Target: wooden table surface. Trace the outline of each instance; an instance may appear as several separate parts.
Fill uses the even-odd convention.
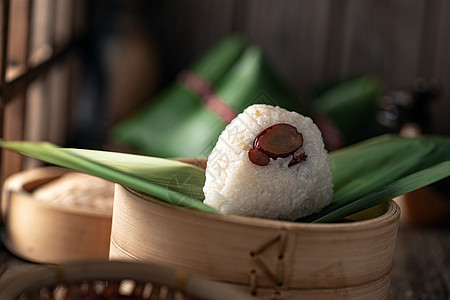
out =
[[[388,299],[439,299],[450,300],[450,227],[412,227],[405,225],[401,225],[398,234],[398,239],[394,259],[391,280],[391,287]]]
[[[402,224],[399,229],[398,240],[393,266],[390,292],[388,298],[390,300],[409,299],[450,300],[450,227],[413,227]],[[8,252],[2,244],[0,247],[0,283],[6,278],[20,272],[26,271],[33,264],[24,261]]]

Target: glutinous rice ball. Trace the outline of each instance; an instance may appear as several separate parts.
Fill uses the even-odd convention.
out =
[[[330,203],[333,196],[333,190],[331,160],[325,148],[320,131],[310,118],[281,108],[268,105],[258,104],[249,107],[229,123],[221,134],[216,145],[208,158],[205,184],[203,189],[205,196],[204,203],[218,209],[221,213],[292,221],[319,211]]]

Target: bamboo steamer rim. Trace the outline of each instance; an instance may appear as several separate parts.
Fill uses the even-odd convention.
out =
[[[119,261],[90,260],[86,261],[81,261],[59,265],[38,265],[33,267],[29,270],[8,279],[0,284],[0,299],[5,300],[15,300],[22,292],[44,287],[51,287],[62,283],[69,284],[83,281],[112,280],[129,280],[146,281],[162,285],[166,285],[171,288],[187,293],[191,296],[208,299],[211,297],[220,296],[218,299],[250,299],[242,293],[233,289],[229,289],[218,283],[206,278],[195,275],[180,269],[167,267],[150,263]]]
[[[30,169],[14,174],[7,178],[4,184],[4,190],[1,209],[1,214],[4,219],[8,212],[9,207],[11,203],[11,194],[14,193],[27,197],[36,207],[44,208],[47,210],[77,216],[86,216],[94,218],[112,218],[112,213],[110,212],[98,211],[86,208],[69,207],[65,206],[59,206],[54,204],[41,201],[33,198],[33,190],[53,181],[70,172],[79,173],[79,172],[64,168],[58,167],[42,167],[40,168]],[[32,184],[33,188],[25,188],[31,184]]]
[[[149,195],[140,192],[128,187],[118,184],[123,188],[134,195],[147,201],[154,205],[158,205],[166,209],[173,209],[175,212],[209,220],[219,221],[243,225],[277,228],[284,228],[287,230],[298,231],[312,230],[315,232],[326,232],[331,230],[346,231],[353,231],[356,227],[366,229],[383,227],[390,223],[395,223],[400,216],[400,208],[395,201],[389,201],[385,203],[386,207],[385,212],[379,216],[365,220],[343,223],[316,223],[296,222],[281,220],[265,219],[261,218],[208,212],[173,205],[159,200]]]

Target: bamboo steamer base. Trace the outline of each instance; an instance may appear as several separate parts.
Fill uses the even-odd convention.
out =
[[[111,213],[98,213],[59,207],[38,201],[34,198],[30,191],[63,175],[70,171],[66,169],[54,167],[45,167],[24,171],[10,176],[4,183],[2,202],[2,213],[5,230],[4,239],[4,244],[11,252],[29,261],[47,263],[62,263],[76,260],[97,259],[108,259],[111,227]]]
[[[389,290],[390,276],[400,213],[399,207],[392,201],[377,208],[381,212],[371,219],[349,223],[329,224],[308,224],[208,213],[172,206],[141,195],[120,185],[116,185],[110,248],[110,260],[146,261],[182,269],[212,278],[224,284],[240,288],[250,295],[266,299],[280,298],[291,299],[386,299]]]
[[[315,299],[319,300],[326,299],[359,299],[363,300],[368,299],[384,299],[388,296],[390,281],[390,272],[378,280],[360,286],[340,288],[330,289],[293,289],[289,288],[285,289],[278,289],[263,287],[259,287],[253,292],[249,284],[245,285],[237,283],[221,282],[222,286],[235,290],[239,290],[251,296],[256,296],[263,299]],[[110,259],[114,260],[135,262],[138,261],[154,261],[151,259],[140,259],[131,255],[112,242],[110,249]],[[170,266],[176,266],[165,262],[158,261],[159,264]]]

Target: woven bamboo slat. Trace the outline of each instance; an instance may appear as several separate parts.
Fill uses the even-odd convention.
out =
[[[0,299],[5,300],[28,299],[123,299],[148,299],[171,300],[196,299],[239,300],[250,299],[245,294],[207,279],[193,275],[178,269],[168,268],[149,263],[107,262],[102,260],[58,265],[39,265],[0,284]]]

